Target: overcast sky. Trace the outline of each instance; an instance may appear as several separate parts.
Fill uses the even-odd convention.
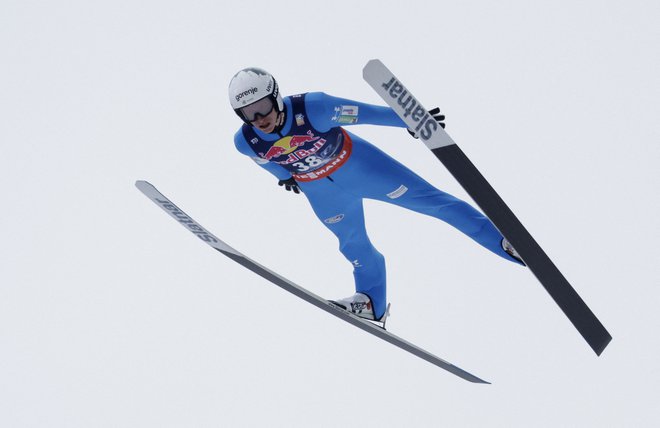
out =
[[[659,209],[660,159],[660,8],[655,1],[452,1],[268,2],[176,1],[0,1],[0,183],[2,214],[0,229],[0,427],[403,427],[519,427],[658,426],[660,327]],[[530,272],[505,262],[437,220],[370,200],[365,204],[369,236],[387,260],[392,311],[388,329],[492,383],[473,385],[336,319],[276,287],[204,245],[155,206],[133,186],[136,179],[149,180],[202,225],[247,255],[325,298],[345,297],[353,292],[351,267],[339,252],[335,237],[316,219],[304,197],[283,191],[272,177],[234,149],[232,138],[240,122],[228,105],[226,90],[231,75],[245,66],[260,66],[275,74],[285,95],[313,90],[383,105],[362,77],[362,66],[378,57],[429,107],[439,105],[447,115],[447,129],[539,242],[615,338],[600,358],[592,351]],[[464,199],[469,197],[428,150],[401,129],[358,126],[351,128],[440,188]]]

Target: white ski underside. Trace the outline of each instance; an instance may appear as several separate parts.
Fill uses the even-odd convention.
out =
[[[474,383],[489,383],[405,340],[370,322],[360,318],[340,308],[326,300],[272,271],[247,257],[218,238],[196,222],[186,214],[148,182],[140,180],[136,182],[136,187],[157,205],[190,231],[216,250],[276,285],[321,309],[343,320],[416,356],[450,372],[457,376]]]

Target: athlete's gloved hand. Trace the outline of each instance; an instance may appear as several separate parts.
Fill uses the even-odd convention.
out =
[[[299,186],[293,177],[290,178],[286,180],[279,180],[278,185],[280,186],[284,186],[287,191],[292,191],[293,189],[294,193],[299,194],[300,192]]]
[[[436,107],[432,109],[427,112],[437,121],[440,126],[444,129],[446,125],[445,125],[444,121],[445,119],[445,115],[440,113],[440,107]],[[409,129],[407,129],[410,135],[414,137],[414,138],[418,138],[415,134],[413,130]]]

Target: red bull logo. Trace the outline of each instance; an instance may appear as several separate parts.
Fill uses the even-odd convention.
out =
[[[310,172],[293,174],[294,178],[298,181],[306,182],[320,179],[328,176],[342,166],[349,158],[352,152],[352,141],[349,135],[343,129],[342,131],[344,138],[344,144],[340,153],[330,161],[311,171]],[[305,150],[300,150],[295,153],[305,152]],[[320,144],[317,141],[315,145]]]
[[[305,135],[295,135],[282,138],[273,144],[265,154],[260,154],[260,156],[269,161],[274,158],[294,152],[297,149],[304,146],[305,144],[319,140],[322,137],[314,136],[311,130]]]
[[[312,142],[317,140],[321,137],[316,136],[316,137],[313,135],[312,131],[308,131],[306,135],[302,136],[296,135],[289,137],[291,138],[290,143],[291,147],[295,147],[296,148],[300,147],[309,142]]]

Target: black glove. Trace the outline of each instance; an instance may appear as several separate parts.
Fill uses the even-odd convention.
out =
[[[300,192],[299,186],[293,177],[290,178],[286,180],[279,180],[278,185],[280,186],[284,186],[287,191],[292,191],[293,189],[294,193],[299,194]]]
[[[440,126],[444,129],[446,125],[445,125],[444,121],[445,119],[445,115],[440,113],[440,107],[436,107],[432,109],[427,112],[433,117],[433,119],[437,121]],[[407,129],[410,135],[414,137],[414,138],[418,138],[415,134],[411,129]]]

